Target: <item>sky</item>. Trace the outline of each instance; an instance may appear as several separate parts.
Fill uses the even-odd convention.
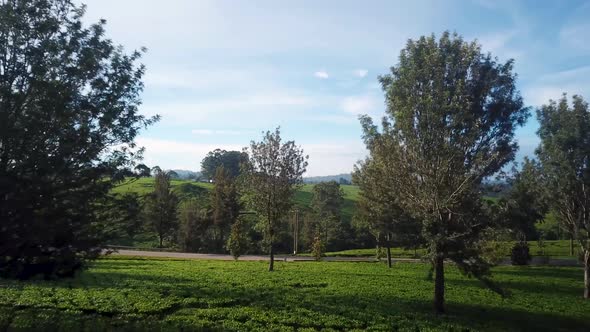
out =
[[[361,1],[191,0],[83,0],[87,7],[85,22],[90,25],[102,18],[107,20],[107,36],[130,52],[145,46],[148,50],[141,61],[147,68],[140,112],[146,115],[161,114],[162,120],[140,134],[136,143],[146,148],[144,163],[150,166],[158,165],[164,169],[200,170],[200,160],[212,149],[240,150],[252,140],[261,141],[263,131],[280,127],[284,140],[295,140],[309,156],[308,177],[352,172],[355,163],[367,154],[362,142],[358,114],[367,114],[377,119],[384,115],[384,98],[376,77],[388,73],[390,67],[397,64],[399,53],[407,40],[434,33],[437,37],[445,30],[460,33],[467,41],[477,39],[484,50],[504,61],[513,58],[518,76],[517,86],[533,114],[527,124],[516,133],[520,148],[517,159],[527,155],[532,156],[537,145],[535,108],[565,92],[590,97],[590,1],[503,1],[481,0],[447,1]]]

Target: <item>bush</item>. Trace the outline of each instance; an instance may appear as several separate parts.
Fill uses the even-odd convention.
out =
[[[242,255],[248,251],[249,243],[246,232],[244,228],[244,223],[242,219],[238,218],[231,227],[231,232],[226,244],[226,249],[230,251],[231,254],[236,261]]]
[[[528,243],[526,242],[518,242],[514,244],[514,245],[511,252],[511,259],[512,265],[528,265],[531,259]]]
[[[317,261],[321,260],[322,256],[324,256],[324,246],[319,236],[316,236],[312,245],[312,255]]]

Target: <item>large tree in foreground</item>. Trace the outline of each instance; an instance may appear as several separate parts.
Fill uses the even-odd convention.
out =
[[[540,125],[538,132],[541,142],[537,152],[542,168],[548,201],[563,226],[579,244],[584,265],[584,298],[590,298],[590,114],[588,104],[581,96],[574,96],[570,107],[565,94],[559,102],[551,101],[536,112]]]
[[[104,37],[105,21],[86,27],[82,24],[83,7],[77,7],[67,0],[13,0],[0,2],[0,275],[27,278],[36,274],[43,274],[47,277],[69,275],[82,266],[85,260],[96,257],[100,253],[101,237],[100,208],[104,207],[107,194],[123,170],[132,169],[135,156],[131,151],[138,131],[154,121],[138,114],[139,97],[142,87],[143,66],[137,64],[140,53],[125,54],[122,49]]]
[[[243,149],[249,156],[248,161],[244,163],[242,168],[243,180],[243,188],[247,203],[257,214],[264,225],[264,237],[270,256],[269,271],[274,271],[274,248],[276,232],[280,229],[281,223],[292,208],[294,196],[298,186],[302,184],[302,176],[306,170],[308,156],[304,155],[303,150],[292,141],[282,142],[279,127],[273,132],[267,131],[261,142],[251,142],[250,149]]]
[[[381,161],[391,190],[396,192],[396,203],[414,219],[421,223],[421,231],[427,246],[427,258],[431,261],[435,275],[434,306],[438,313],[444,312],[444,260],[452,260],[463,273],[476,277],[489,284],[489,267],[479,252],[484,231],[491,226],[483,212],[479,188],[483,179],[497,172],[514,157],[517,145],[514,139],[514,128],[525,123],[529,113],[516,89],[512,60],[500,64],[489,54],[483,54],[477,42],[466,42],[459,36],[445,32],[438,41],[434,36],[409,41],[400,54],[399,63],[391,69],[390,74],[380,77],[386,100],[386,115],[383,119],[381,129],[367,116],[361,117],[365,141],[373,158]]]

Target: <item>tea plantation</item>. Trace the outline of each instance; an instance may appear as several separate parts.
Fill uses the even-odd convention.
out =
[[[74,279],[55,281],[36,280],[24,282],[0,280],[0,330],[66,330],[70,331],[139,330],[256,330],[285,331],[342,330],[465,331],[469,330],[496,331],[515,330],[590,331],[590,302],[582,299],[582,270],[577,268],[535,267],[499,267],[494,270],[495,279],[512,295],[506,299],[483,288],[478,281],[461,276],[453,266],[447,266],[447,293],[448,315],[432,315],[431,304],[433,283],[427,279],[428,266],[424,264],[398,263],[391,270],[379,263],[279,262],[274,273],[266,272],[266,262],[237,262],[119,258],[107,258],[94,262],[90,268]]]

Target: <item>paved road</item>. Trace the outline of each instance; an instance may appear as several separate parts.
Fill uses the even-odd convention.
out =
[[[123,249],[119,249],[110,254],[118,256],[153,257],[192,259],[215,260],[221,260],[230,261],[235,259],[231,255],[215,254],[202,254],[194,253],[172,252],[147,251]],[[532,260],[531,265],[571,266],[580,266],[580,263],[574,259],[551,259],[544,261],[536,257]],[[377,262],[376,258],[366,257],[324,257],[322,261],[343,262]],[[280,255],[275,257],[275,261],[285,261],[289,262],[300,261],[313,261],[313,257],[291,256]],[[268,260],[268,256],[258,255],[245,255],[240,257],[239,260],[246,261],[264,261]],[[421,262],[421,259],[403,258],[393,258],[393,262]],[[511,265],[508,259],[499,265]]]
[[[233,256],[220,254],[202,254],[194,253],[172,252],[146,251],[119,249],[114,252],[110,255],[123,256],[150,257],[179,258],[186,259],[222,260],[234,260]],[[322,260],[327,261],[360,262],[377,262],[376,258],[364,257],[326,257]],[[275,257],[275,261],[313,261],[313,257],[291,256],[286,256],[280,255]],[[250,261],[265,261],[269,259],[269,256],[255,255],[246,255],[240,256],[239,260]],[[419,259],[399,258],[393,260],[395,261],[414,262],[419,262]]]

